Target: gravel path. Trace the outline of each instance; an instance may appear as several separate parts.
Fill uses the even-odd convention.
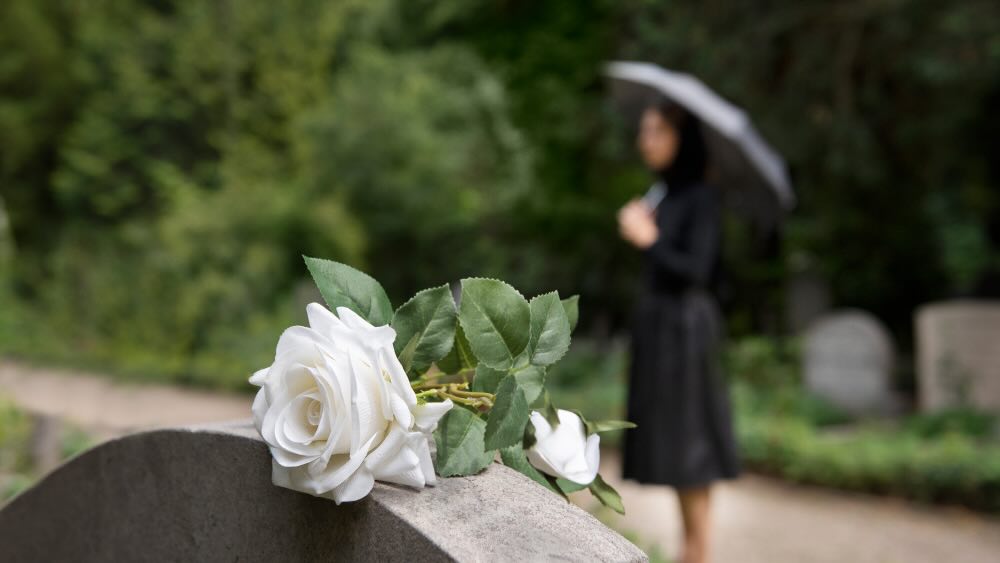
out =
[[[1000,520],[959,509],[923,507],[897,500],[794,486],[768,478],[749,476],[716,488],[714,560],[720,562],[914,563],[947,561],[976,562],[1000,562]],[[90,374],[47,369],[0,360],[0,394],[27,410],[60,417],[106,438],[146,428],[207,423],[248,417],[251,400],[249,395],[218,393],[159,385],[129,384]],[[648,487],[618,480],[620,462],[616,452],[604,451],[602,458],[602,473],[622,493],[628,513],[623,517],[603,513],[606,521],[619,530],[637,535],[641,548],[656,548],[667,556],[676,557],[679,544],[680,526],[673,493],[665,487]],[[577,493],[574,500],[586,506],[593,502],[586,493]]]
[[[28,411],[62,418],[104,438],[150,428],[201,424],[249,417],[252,396],[233,393],[223,393],[161,385],[129,383],[87,373],[41,368],[20,363],[0,361],[0,396],[8,399]]]
[[[773,562],[864,563],[1000,562],[1000,519],[987,517],[964,509],[918,506],[905,501],[789,484],[775,479],[749,475],[736,481],[724,483],[715,489],[713,559],[718,562],[765,563]],[[602,472],[623,496],[627,514],[621,517],[609,511],[601,517],[607,523],[618,530],[637,534],[641,548],[649,550],[655,545],[665,555],[677,557],[681,539],[681,526],[674,493],[667,487],[644,486],[619,480],[620,464],[617,452],[605,451],[602,455]],[[586,507],[594,501],[584,497],[576,500]]]

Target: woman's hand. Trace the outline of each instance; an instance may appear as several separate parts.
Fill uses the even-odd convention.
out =
[[[659,236],[659,231],[652,210],[643,202],[639,199],[633,199],[618,212],[619,231],[623,239],[640,249],[646,249],[655,243]]]

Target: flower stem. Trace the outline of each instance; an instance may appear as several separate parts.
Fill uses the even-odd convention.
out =
[[[417,398],[421,398],[434,396],[438,396],[440,393],[440,388],[432,388],[415,394]]]

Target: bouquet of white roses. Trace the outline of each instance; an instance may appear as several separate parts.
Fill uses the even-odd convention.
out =
[[[470,475],[483,471],[499,454],[501,461],[559,495],[587,488],[604,504],[623,513],[620,496],[598,474],[600,432],[634,426],[624,421],[587,421],[580,412],[557,409],[545,388],[546,370],[567,352],[578,315],[576,296],[561,300],[555,291],[527,299],[500,280],[473,278],[462,280],[460,306],[456,306],[448,284],[421,291],[394,311],[384,290],[374,278],[341,263],[307,257],[305,261],[329,309],[313,302],[307,308],[309,326],[287,328],[278,341],[274,364],[255,373],[249,381],[260,388],[252,407],[255,425],[272,452],[272,476],[274,484],[341,502],[360,500],[372,490],[375,480],[419,488],[436,483],[436,474],[444,477]],[[430,438],[434,440],[436,459],[431,458]]]

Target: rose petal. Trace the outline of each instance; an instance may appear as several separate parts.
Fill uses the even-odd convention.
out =
[[[251,409],[255,425],[259,430],[269,407],[266,396],[266,393],[264,389],[260,389],[256,394]]]
[[[350,453],[350,432],[351,414],[349,394],[349,387],[346,391],[341,380],[336,374],[346,372],[349,368],[337,368],[337,361],[329,355],[325,355],[325,372],[329,377],[316,378],[320,386],[320,391],[325,397],[326,405],[324,416],[329,425],[329,433],[327,439],[327,445],[322,455],[324,459],[329,460],[332,455]]]
[[[350,502],[358,500],[368,495],[374,486],[374,478],[370,471],[362,467],[351,476],[346,482],[334,489],[331,494],[332,498],[338,505],[343,502]]]
[[[384,440],[373,450],[369,454],[365,462],[366,466],[374,472],[383,464],[398,452],[405,442],[405,431],[398,425],[393,424]]]
[[[564,410],[558,410],[560,424],[553,430],[542,415],[536,411],[531,414],[530,420],[535,428],[536,442],[527,453],[529,462],[538,469],[550,475],[565,478],[580,484],[589,484],[596,476],[599,459],[599,438],[595,435],[590,438],[586,436],[582,420],[574,413]]]
[[[323,443],[305,443],[296,440],[299,436],[297,427],[299,414],[296,409],[297,403],[293,401],[284,408],[277,417],[273,430],[275,441],[271,448],[277,447],[288,453],[309,458],[318,457],[322,452]],[[292,466],[300,465],[298,458],[288,458],[294,460]]]
[[[350,365],[352,432],[352,452],[355,448],[355,445],[367,439],[374,434],[383,434],[388,423],[387,412],[380,408],[381,399],[377,378],[370,367],[362,364],[357,351],[350,351],[347,358]]]
[[[318,303],[313,302],[307,305],[306,312],[310,327],[322,335],[330,339],[335,339],[335,334],[342,334],[348,330],[345,324],[332,313],[329,309]]]
[[[408,434],[398,425],[395,424],[384,442],[371,453],[365,463],[366,467],[371,470],[375,478],[382,481],[417,487],[423,487],[425,480],[420,469],[420,458],[411,448]]]
[[[415,422],[416,428],[425,433],[430,433],[434,431],[440,419],[453,407],[453,403],[449,398],[442,402],[431,402],[418,405],[414,408]]]
[[[417,405],[416,395],[411,386],[409,380],[398,359],[392,349],[390,343],[390,347],[382,349],[380,354],[383,368],[389,373],[393,388],[404,400],[408,406],[412,408]]]
[[[270,370],[270,365],[269,367],[257,371],[249,378],[249,382],[254,385],[258,386],[262,386],[265,382],[268,374]]]
[[[295,468],[309,463],[315,459],[313,456],[301,455],[291,452],[279,446],[271,446],[270,451],[275,462],[286,468]]]
[[[340,486],[350,479],[363,465],[368,450],[375,441],[375,436],[363,445],[358,451],[348,455],[338,455],[331,458],[329,463],[321,464],[320,460],[316,460],[315,465],[309,468],[309,472],[303,478],[301,484],[304,490],[313,494],[323,494]]]
[[[420,469],[424,477],[425,485],[430,486],[435,485],[437,481],[429,446],[427,435],[420,435],[420,438],[414,438],[414,443],[413,447],[420,460]]]
[[[413,414],[402,398],[397,393],[392,393],[390,396],[391,411],[396,422],[397,423],[404,428],[409,429],[413,426],[414,418]]]

